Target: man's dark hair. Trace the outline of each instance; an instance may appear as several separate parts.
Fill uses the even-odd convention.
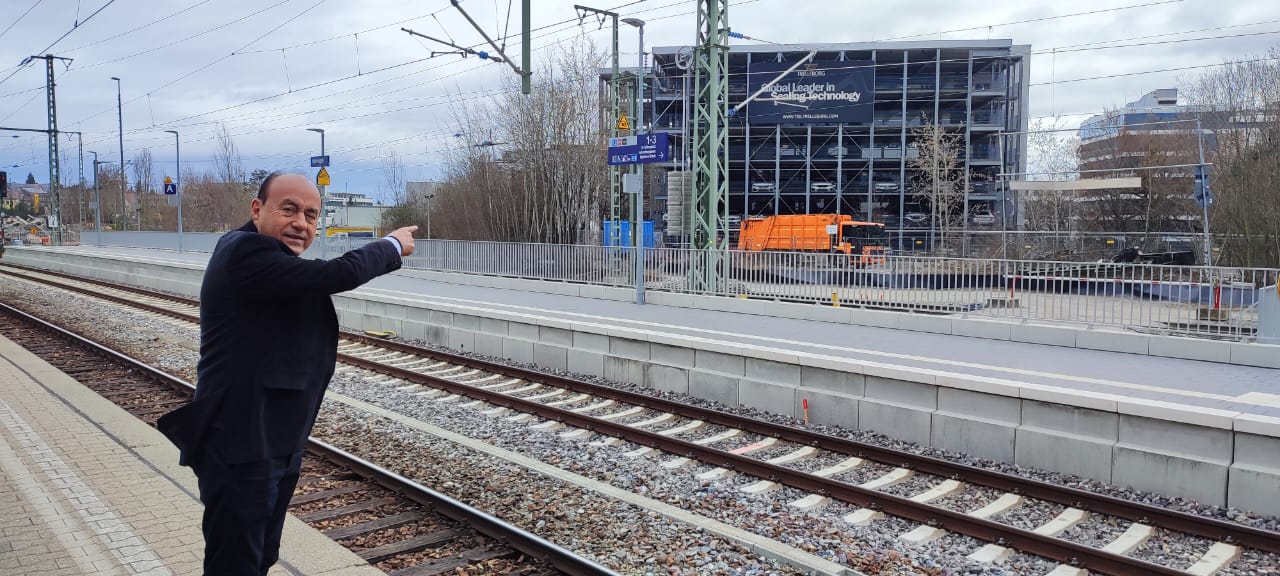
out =
[[[265,178],[260,186],[256,197],[260,202],[265,203],[267,200],[268,189],[273,180],[278,176],[284,174],[284,172],[277,170],[278,171],[273,171]]]

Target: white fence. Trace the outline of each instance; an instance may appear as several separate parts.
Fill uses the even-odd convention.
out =
[[[938,258],[894,255],[863,267],[841,254],[744,251],[727,251],[718,271],[723,280],[716,295],[1012,320],[1021,320],[1248,341],[1257,331],[1259,290],[1277,282],[1276,269],[1149,265],[1137,264]],[[406,263],[410,268],[622,287],[634,286],[633,250],[598,246],[469,242],[435,240],[418,242],[417,252]],[[645,289],[689,292],[690,260],[700,253],[685,249],[653,248],[645,250]]]
[[[894,255],[860,268],[844,255],[784,252],[745,252],[728,250],[717,270],[723,280],[716,295],[1008,320],[1124,329],[1142,332],[1252,341],[1258,329],[1260,289],[1277,284],[1277,269],[998,259],[971,259]],[[530,244],[436,240],[418,240],[416,254],[406,260],[409,268],[621,287],[634,287],[633,249],[582,245]],[[690,263],[700,252],[676,248],[645,248],[645,289],[689,292]],[[173,233],[107,233],[109,245],[173,248]],[[329,238],[327,252],[330,258],[373,239]],[[187,250],[210,251],[217,234],[189,234]],[[304,256],[320,258],[319,241]]]

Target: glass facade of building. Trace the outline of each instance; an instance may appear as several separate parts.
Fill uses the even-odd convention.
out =
[[[961,139],[960,163],[969,186],[962,209],[969,214],[1010,214],[994,221],[1014,223],[1012,200],[1000,187],[1000,174],[1025,171],[1029,47],[1006,40],[836,44],[732,46],[729,55],[729,106],[731,110],[759,91],[757,98],[731,115],[729,145],[729,211],[731,223],[745,216],[815,213],[841,213],[884,224],[890,229],[930,228],[928,201],[921,195],[919,174],[912,162],[920,158],[917,130],[935,124]],[[645,101],[647,125],[672,134],[672,160],[665,170],[688,170],[692,128],[686,124],[693,87],[689,47],[658,47],[653,50]],[[663,186],[650,206],[658,222],[666,209]],[[990,217],[978,220],[989,227]]]

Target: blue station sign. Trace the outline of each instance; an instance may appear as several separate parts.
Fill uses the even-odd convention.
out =
[[[608,165],[642,164],[646,163],[667,162],[669,158],[669,135],[664,132],[634,136],[613,138],[608,139]]]
[[[327,155],[323,155],[319,156],[314,156],[310,157],[311,167],[326,167],[330,165],[330,157]]]

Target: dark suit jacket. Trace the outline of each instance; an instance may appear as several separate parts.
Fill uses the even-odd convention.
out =
[[[330,295],[358,287],[377,276],[400,268],[401,257],[392,243],[381,239],[329,261],[299,258],[281,241],[258,233],[252,222],[220,238],[206,269],[200,295],[201,339],[197,389],[191,403],[162,417],[157,426],[180,448],[182,465],[197,463],[205,450],[212,450],[221,461],[232,464],[285,456],[302,449],[314,423],[324,393],[336,365],[337,319]]]

